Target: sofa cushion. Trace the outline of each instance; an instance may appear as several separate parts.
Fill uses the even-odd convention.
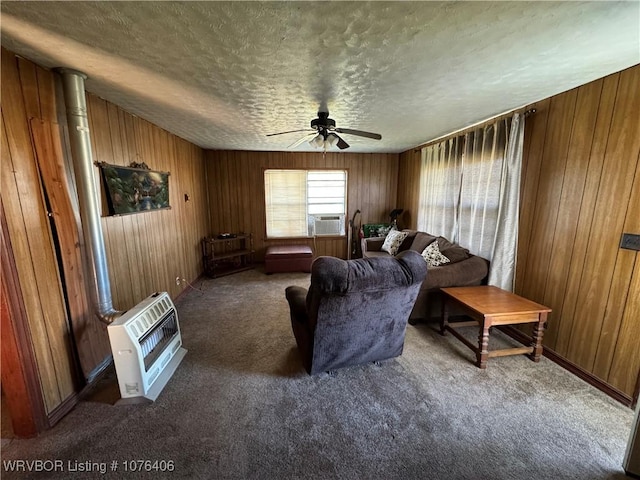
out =
[[[463,260],[469,258],[470,255],[468,250],[464,248],[457,244],[451,242],[445,238],[440,235],[437,239],[439,247],[440,252],[448,258],[452,264]]]
[[[395,256],[398,252],[399,247],[408,235],[406,232],[402,232],[395,230],[391,230],[387,235],[383,244],[381,250],[386,252],[393,256]]]
[[[389,254],[386,252],[373,250],[373,251],[368,250],[364,258],[373,258],[378,257],[382,258],[385,257],[389,257]]]
[[[436,237],[427,233],[423,232],[417,232],[413,241],[410,248],[418,252],[419,253],[423,252],[425,248],[435,240],[436,240]]]
[[[410,248],[415,237],[418,232],[416,230],[404,229],[401,231],[407,233],[407,235],[405,239],[400,246],[398,250],[398,253],[408,250]]]
[[[423,250],[421,254],[427,263],[428,267],[437,267],[445,264],[450,263],[450,259],[442,254],[439,249],[437,240],[430,244]]]

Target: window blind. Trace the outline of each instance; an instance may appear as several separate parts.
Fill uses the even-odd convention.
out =
[[[267,236],[272,237],[288,237],[307,236],[307,209],[306,205],[307,193],[307,172],[303,170],[266,170],[265,175],[265,193]]]

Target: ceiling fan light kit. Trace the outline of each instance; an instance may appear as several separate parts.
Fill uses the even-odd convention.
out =
[[[317,134],[308,141],[309,145],[317,148],[321,148],[325,151],[329,148],[336,146],[341,150],[348,148],[349,144],[336,133],[359,136],[371,139],[380,140],[382,138],[380,134],[359,130],[344,128],[336,128],[336,123],[334,119],[329,118],[329,113],[320,111],[317,118],[310,121],[311,132],[289,146],[288,148],[294,148],[302,144],[308,139],[310,135]],[[310,132],[306,129],[292,130],[270,134],[266,136],[272,136],[300,132]]]
[[[325,141],[322,135],[318,134],[308,142],[311,146],[319,148],[325,146]]]

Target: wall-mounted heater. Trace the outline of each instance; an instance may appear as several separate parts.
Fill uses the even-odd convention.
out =
[[[167,292],[153,294],[125,313],[107,327],[122,401],[122,403],[138,403],[148,401],[155,401],[162,390],[177,368],[187,351],[183,348],[176,309]]]

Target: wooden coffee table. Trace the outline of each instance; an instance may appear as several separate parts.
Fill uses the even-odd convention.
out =
[[[534,362],[538,362],[542,352],[542,342],[544,325],[551,310],[549,308],[494,286],[475,286],[471,287],[460,287],[442,288],[443,295],[441,325],[440,331],[443,336],[448,331],[476,353],[477,366],[482,369],[486,368],[488,359],[493,357],[522,354],[528,354]],[[490,327],[494,326],[522,324],[535,323],[531,340],[530,346],[503,349],[488,351]],[[480,327],[479,339],[477,347],[454,329],[476,325]],[[450,310],[454,305],[463,313],[474,320],[449,323]]]

